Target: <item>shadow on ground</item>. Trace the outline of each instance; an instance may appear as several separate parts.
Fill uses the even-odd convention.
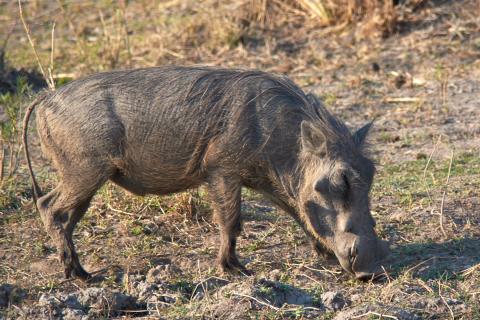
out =
[[[462,272],[470,267],[480,263],[480,239],[465,237],[463,238],[455,239],[440,243],[415,243],[398,245],[392,249],[391,255],[386,262],[392,272],[392,276],[396,277],[402,274],[411,273],[413,278],[419,278],[423,280],[436,279],[446,280],[462,276]]]

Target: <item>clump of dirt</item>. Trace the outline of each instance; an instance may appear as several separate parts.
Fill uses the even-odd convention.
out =
[[[60,319],[82,319],[119,316],[127,312],[141,308],[141,306],[133,296],[105,288],[89,287],[89,288],[71,293],[43,293],[40,297],[34,308],[30,308],[25,311],[26,315],[33,318],[48,318],[52,317]]]
[[[211,307],[213,315],[220,318],[226,317],[230,319],[242,318],[248,310],[255,310],[274,311],[280,314],[286,315],[291,314],[300,309],[305,310],[304,317],[322,314],[325,310],[325,308],[320,300],[316,299],[312,294],[300,288],[278,281],[274,281],[263,278],[256,279],[252,277],[247,280],[248,281],[231,283],[224,286],[213,295],[214,299],[218,302]]]
[[[321,296],[322,301],[325,307],[330,310],[335,311],[342,310],[345,306],[349,304],[349,301],[344,298],[341,292],[331,291],[330,291],[323,293]]]
[[[75,319],[83,320],[99,317],[116,317],[128,314],[148,316],[160,316],[159,310],[167,308],[188,300],[199,303],[211,314],[221,318],[236,319],[244,315],[249,310],[273,310],[286,314],[294,312],[298,307],[305,308],[311,316],[320,314],[328,309],[341,310],[345,305],[345,301],[342,296],[335,292],[325,293],[321,299],[317,299],[309,292],[288,284],[263,278],[257,279],[250,277],[247,281],[233,282],[217,277],[210,277],[196,283],[176,282],[168,279],[168,270],[164,278],[158,276],[160,269],[165,270],[165,266],[158,266],[148,270],[148,276],[140,275],[123,275],[124,291],[92,286],[68,293],[61,290],[42,293],[37,300],[28,305],[24,304],[18,311],[29,317],[38,318]],[[8,298],[13,290],[12,286],[3,285],[0,289],[0,301],[5,308],[8,304]],[[326,303],[324,307],[322,300]]]

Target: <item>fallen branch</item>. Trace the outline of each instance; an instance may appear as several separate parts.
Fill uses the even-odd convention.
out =
[[[130,216],[137,216],[135,215],[137,214],[128,212],[118,209],[114,208],[109,204],[107,204],[107,207],[108,209],[117,213],[119,213]]]

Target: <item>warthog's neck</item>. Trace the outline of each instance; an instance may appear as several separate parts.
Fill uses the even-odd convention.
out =
[[[298,203],[301,186],[301,181],[303,181],[303,171],[299,169],[296,164],[280,172],[276,172],[268,179],[271,181],[270,190],[267,191],[271,200],[278,206],[296,219],[299,218],[300,209]]]

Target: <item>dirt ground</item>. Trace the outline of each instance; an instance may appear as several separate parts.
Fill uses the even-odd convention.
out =
[[[377,234],[391,242],[392,253],[384,264],[389,278],[383,282],[360,282],[345,274],[335,260],[317,257],[309,246],[301,229],[294,221],[258,195],[248,190],[243,191],[243,230],[238,242],[239,257],[254,274],[250,276],[222,274],[214,265],[218,241],[218,231],[212,219],[204,188],[166,197],[149,196],[144,198],[133,196],[110,184],[101,189],[74,234],[81,260],[88,271],[97,272],[105,278],[91,283],[65,280],[52,242],[43,230],[39,216],[32,206],[28,175],[23,160],[14,178],[2,184],[0,214],[0,319],[193,319],[480,319],[480,2],[472,1],[430,1],[420,10],[414,12],[387,38],[357,39],[354,25],[343,29],[288,26],[263,38],[245,40],[220,50],[197,53],[193,50],[168,52],[152,56],[153,52],[142,40],[154,27],[136,25],[134,17],[148,19],[148,12],[126,11],[132,34],[130,57],[123,50],[117,68],[145,66],[170,63],[215,65],[252,68],[286,74],[306,90],[321,97],[329,109],[354,129],[373,119],[376,123],[370,139],[372,155],[378,166],[372,194],[372,212],[377,222]],[[58,39],[57,73],[76,78],[90,72],[87,59],[73,64],[66,50],[75,46],[67,37],[68,21],[58,25]],[[6,50],[6,59],[14,69],[36,67],[20,24],[15,25]],[[44,188],[55,186],[55,174],[40,156],[37,140],[32,138],[35,168]],[[10,27],[13,7],[0,4],[0,29]],[[44,22],[31,32],[38,38],[50,36]],[[48,42],[38,45],[41,58],[48,57]],[[168,10],[189,11],[188,5]],[[50,21],[47,11],[38,21]]]

